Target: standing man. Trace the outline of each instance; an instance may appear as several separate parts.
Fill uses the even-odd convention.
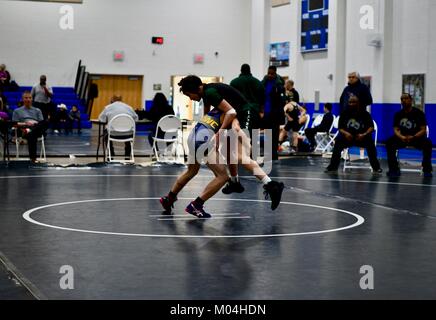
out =
[[[43,117],[41,110],[32,106],[32,97],[31,92],[25,91],[22,96],[23,106],[13,111],[12,121],[17,122],[17,130],[21,130],[21,136],[28,141],[29,156],[32,163],[36,163],[37,155],[37,139],[43,135],[46,129],[46,123]]]
[[[387,174],[390,177],[397,177],[401,174],[396,153],[398,149],[401,149],[410,146],[423,151],[423,159],[422,163],[423,171],[425,177],[432,177],[432,172],[433,170],[431,161],[432,151],[432,141],[427,136],[427,123],[425,115],[422,111],[412,106],[412,99],[411,95],[407,93],[403,93],[401,97],[402,110],[396,113],[394,117],[394,135],[386,143],[389,170]]]
[[[138,116],[132,107],[122,102],[122,97],[119,95],[114,95],[111,100],[111,104],[105,107],[99,116],[99,121],[101,122],[108,123],[116,116],[120,114],[125,114],[129,115],[136,121],[138,121]],[[130,157],[131,151],[131,146],[130,142],[125,142],[125,156],[126,158]],[[113,144],[111,141],[110,146],[111,156],[115,156]],[[107,131],[105,136],[107,140]]]
[[[268,73],[264,78],[262,82],[265,89],[265,102],[263,112],[262,127],[265,129],[272,129],[272,160],[278,160],[278,149],[279,143],[280,125],[284,125],[285,121],[284,108],[285,104],[284,93],[284,84],[282,78],[277,73],[277,68],[271,65],[268,69]]]
[[[238,90],[248,102],[250,105],[250,113],[246,118],[247,123],[245,124],[241,123],[241,127],[250,130],[259,128],[260,116],[260,111],[264,104],[265,94],[264,88],[261,82],[256,78],[252,76],[250,66],[244,63],[241,67],[241,72],[240,76],[232,80],[230,86]],[[232,178],[227,183],[227,184],[222,191],[225,194],[230,194],[234,192],[242,193],[244,189],[240,182],[238,175],[238,167],[234,164],[229,164],[229,170]]]
[[[300,96],[298,92],[295,88],[295,84],[293,80],[286,80],[285,83],[285,94],[286,104],[290,103],[291,102],[295,102],[298,104],[300,104]]]
[[[230,82],[230,86],[238,90],[257,112],[257,114],[252,116],[256,118],[253,121],[255,125],[259,125],[256,121],[260,120],[256,116],[259,114],[261,106],[263,106],[265,98],[265,91],[263,86],[261,82],[256,78],[252,76],[250,66],[247,64],[243,64],[241,67],[241,72],[240,76],[234,79]]]
[[[47,85],[47,78],[45,75],[41,75],[40,79],[40,83],[36,85],[32,88],[31,93],[34,104],[35,107],[41,110],[44,118],[44,120],[50,120],[54,121],[55,111],[54,113],[52,101],[53,93],[52,88]]]
[[[373,104],[373,99],[369,89],[366,85],[361,82],[359,73],[355,72],[348,73],[348,85],[344,89],[342,94],[340,98],[340,115],[348,106],[348,102],[351,97],[354,96],[358,98],[360,102],[360,106],[365,109],[369,106]]]
[[[341,156],[341,152],[346,148],[353,146],[361,147],[366,149],[368,154],[369,160],[374,174],[380,174],[382,171],[380,164],[377,158],[377,150],[372,135],[374,128],[374,123],[372,117],[364,108],[359,105],[359,101],[357,97],[353,96],[349,100],[348,108],[341,114],[339,122],[339,129],[340,133],[336,139],[330,164],[325,171],[327,173],[336,173],[339,167]]]

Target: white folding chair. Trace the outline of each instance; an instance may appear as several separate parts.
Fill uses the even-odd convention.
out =
[[[335,123],[336,116],[333,116],[334,120],[328,132],[318,132],[315,136],[316,145],[315,152],[319,151],[323,153],[329,151],[328,148],[330,141],[332,131],[334,127]],[[318,121],[320,122],[316,124],[316,126],[320,125],[323,119],[324,115],[319,115],[314,122]]]
[[[120,162],[133,163],[135,162],[134,155],[134,142],[136,130],[136,124],[134,118],[127,114],[119,114],[112,118],[109,122],[107,126],[107,146],[108,162]],[[115,160],[112,155],[110,145],[111,142],[130,143],[131,149],[129,160]]]
[[[400,168],[400,171],[405,172],[412,172],[423,173],[423,169],[421,164],[418,165],[420,166],[414,166],[412,167],[409,163],[405,161],[402,163],[401,164],[400,157],[400,150],[397,150],[397,157]],[[427,133],[427,137],[428,139],[430,135],[429,128],[427,125],[426,129]],[[414,147],[405,147],[408,149]],[[404,167],[407,166],[409,167]]]
[[[14,128],[15,134],[16,155],[16,159],[20,159],[20,148],[21,142],[26,139],[22,139],[24,138],[18,136],[18,128]],[[47,161],[46,156],[45,141],[44,136],[42,136],[37,139],[38,142],[41,142],[40,152],[40,156],[39,159],[45,162]]]
[[[157,148],[158,143],[161,143],[160,148],[164,144],[170,143],[169,147],[164,148],[165,153],[168,153],[168,150],[171,146],[171,153],[176,155],[173,160],[167,160],[166,162],[174,163],[183,162],[184,164],[184,159],[180,162],[181,155],[180,151],[180,147],[183,148],[182,134],[181,133],[182,128],[182,124],[180,119],[173,115],[167,115],[159,120],[156,129],[155,135],[153,138],[153,149],[157,162],[161,162],[159,155],[160,152]],[[163,138],[159,138],[158,135],[159,129],[165,134]]]
[[[350,155],[349,148],[345,148],[343,156],[344,160],[343,172],[345,172],[347,168],[348,169],[368,169],[372,170],[372,167],[366,163],[360,165],[354,164],[353,166]],[[373,133],[375,138],[374,139],[375,146],[377,146],[378,136],[378,128],[377,124],[373,119],[374,127],[374,131]]]
[[[326,144],[324,153],[331,152],[332,149],[336,139],[339,133],[339,124],[340,116],[334,116],[334,120],[332,126],[332,128],[326,138],[328,142]]]

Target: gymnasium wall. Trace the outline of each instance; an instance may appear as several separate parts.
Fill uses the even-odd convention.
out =
[[[314,103],[314,90],[320,90],[321,102],[338,102],[341,93],[347,82],[347,72],[358,71],[363,76],[372,76],[371,88],[374,100],[372,114],[380,128],[380,142],[385,141],[392,133],[392,121],[394,113],[401,108],[399,100],[402,90],[402,74],[426,74],[425,111],[430,127],[431,138],[436,144],[436,35],[433,31],[436,24],[436,1],[428,0],[411,1],[407,0],[330,0],[329,35],[329,48],[327,52],[304,54],[300,53],[300,26],[301,0],[297,0],[288,5],[272,9],[272,19],[271,36],[272,42],[291,41],[291,59],[289,68],[278,68],[280,75],[292,77],[296,82],[296,86],[303,98],[310,106]],[[374,29],[368,30],[362,29],[360,22],[362,15],[359,10],[365,5],[370,5],[374,10]],[[368,46],[368,37],[375,34],[381,34],[382,47]],[[331,81],[326,79],[329,73],[334,77]]]
[[[73,86],[78,62],[81,58],[90,73],[144,75],[143,101],[151,99],[154,95],[153,84],[162,84],[162,90],[167,96],[170,92],[170,75],[194,74],[216,76],[223,76],[226,82],[238,75],[241,61],[247,62],[250,58],[250,20],[251,0],[185,0],[181,1],[167,0],[85,0],[81,5],[73,4],[74,14],[74,30],[62,30],[59,26],[61,3],[41,3],[30,1],[0,1],[1,18],[0,23],[0,62],[6,64],[14,79],[21,85],[32,85],[38,81],[40,74],[47,74],[49,84],[57,86]],[[125,54],[125,62],[113,62],[113,50],[123,50]],[[165,41],[163,46],[151,45],[151,36],[163,36]],[[204,64],[194,64],[194,53],[203,53],[205,58]]]

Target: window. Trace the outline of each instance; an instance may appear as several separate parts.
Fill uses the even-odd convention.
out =
[[[272,0],[271,5],[273,6],[271,7],[276,7],[290,4],[290,0]]]
[[[324,0],[309,0],[309,11],[313,11],[320,10],[324,9]]]

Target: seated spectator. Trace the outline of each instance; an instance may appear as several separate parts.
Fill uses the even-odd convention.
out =
[[[316,147],[316,142],[315,137],[317,133],[329,133],[329,132],[334,120],[334,117],[332,113],[331,114],[332,108],[332,104],[330,103],[326,103],[324,107],[324,115],[321,123],[313,128],[308,128],[305,130],[305,134],[308,140],[310,145],[310,149],[313,151]]]
[[[67,108],[65,104],[59,104],[58,107],[57,113],[55,114],[55,118],[54,125],[55,133],[60,133],[58,132],[62,129],[60,128],[63,127],[65,134],[68,134],[70,129],[70,120]]]
[[[22,136],[28,143],[29,155],[31,162],[36,163],[37,155],[37,139],[43,135],[45,131],[47,126],[42,114],[40,110],[32,106],[32,96],[29,91],[25,91],[22,96],[24,106],[14,110],[13,114],[12,121],[17,122],[17,126],[18,134]]]
[[[167,99],[163,93],[156,93],[156,94],[153,100],[152,106],[149,113],[150,121],[151,119],[153,123],[156,126],[160,119],[168,115],[175,115],[173,108],[169,104]],[[148,136],[149,145],[153,145],[153,137],[155,137],[155,132],[154,132]],[[164,133],[160,128],[157,134],[158,138],[164,138]]]
[[[371,166],[374,174],[380,174],[382,171],[380,164],[377,158],[377,150],[372,135],[374,128],[374,123],[372,117],[365,109],[365,107],[360,107],[359,100],[356,96],[351,96],[348,102],[348,108],[340,114],[339,127],[339,134],[335,142],[331,161],[325,172],[328,173],[336,173],[339,167],[342,151],[346,148],[356,146],[366,148]]]
[[[8,111],[7,113],[3,104],[0,99],[0,119],[4,121],[9,119],[9,116]]]
[[[422,162],[423,172],[425,177],[432,177],[432,172],[433,170],[431,161],[432,153],[432,141],[427,136],[427,121],[424,113],[420,110],[412,106],[412,98],[410,94],[404,93],[401,97],[402,110],[396,113],[394,117],[394,135],[386,143],[389,170],[387,174],[390,177],[395,177],[400,176],[401,173],[399,167],[397,155],[397,151],[408,146],[411,146],[423,152],[423,158]]]
[[[6,123],[9,119],[9,117],[8,113],[3,110],[3,105],[1,101],[0,102],[0,133],[3,140],[3,136],[6,136],[8,133],[8,127]]]
[[[1,64],[0,67],[0,90],[4,91],[2,90],[8,89],[8,88],[10,84],[11,77],[9,72],[6,69],[6,68],[5,64]]]
[[[99,121],[103,122],[108,123],[116,116],[122,114],[127,114],[131,116],[135,121],[138,121],[138,116],[132,107],[122,102],[122,97],[118,95],[114,95],[111,100],[111,104],[105,107],[105,108],[99,116]],[[126,158],[130,157],[131,151],[131,147],[130,142],[125,142],[125,156]],[[112,156],[116,156],[115,155],[114,149],[112,141],[110,144],[110,151]],[[105,134],[106,139],[105,143],[107,146],[107,140],[108,138],[106,130],[106,136]],[[127,137],[121,134],[120,133],[120,137],[127,138]]]
[[[1,102],[4,107],[8,107],[8,102],[7,97],[6,97],[1,89],[0,87],[0,104]]]
[[[72,134],[73,130],[73,126],[75,122],[77,122],[78,134],[81,134],[81,115],[80,111],[76,105],[73,105],[72,108],[69,113],[69,122],[70,126],[69,129]]]
[[[11,113],[8,107],[7,103],[7,99],[4,95],[2,91],[0,89],[0,111],[5,114],[5,115],[2,116],[3,119],[5,119],[5,116],[6,114],[7,118],[10,118]]]

